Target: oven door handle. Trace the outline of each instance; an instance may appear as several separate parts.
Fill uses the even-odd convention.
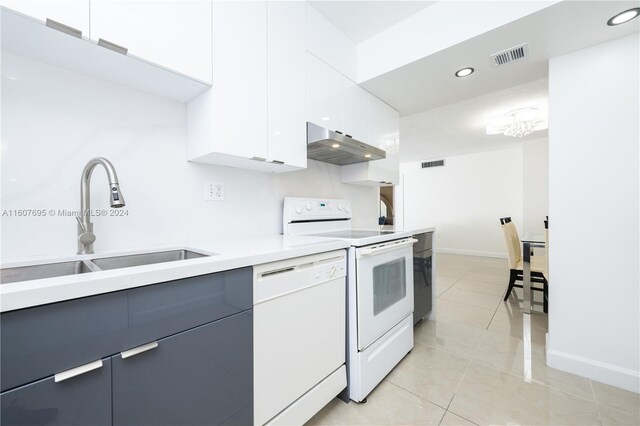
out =
[[[366,257],[379,254],[384,252],[391,251],[406,247],[411,246],[419,240],[412,238],[410,238],[405,240],[401,240],[397,242],[391,243],[387,243],[382,245],[376,246],[369,248],[360,249],[357,253],[357,258]]]

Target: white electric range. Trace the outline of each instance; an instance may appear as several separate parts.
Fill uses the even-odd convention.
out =
[[[413,290],[413,263],[412,246],[415,241],[409,232],[400,231],[352,229],[352,217],[351,204],[348,200],[286,197],[284,205],[283,216],[283,231],[285,235],[307,235],[348,240],[351,246],[348,252],[347,337],[348,398],[357,402],[365,402],[367,396],[413,347],[413,326],[412,315],[414,307]]]

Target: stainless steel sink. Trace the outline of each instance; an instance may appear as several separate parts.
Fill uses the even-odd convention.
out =
[[[46,264],[0,269],[0,283],[4,284],[8,283],[40,279],[60,276],[81,274],[91,272],[98,268],[92,268],[91,262],[83,261],[73,261],[69,262]]]
[[[200,258],[209,255],[182,249],[168,251],[136,254],[132,255],[99,258],[88,260],[46,264],[18,267],[0,269],[0,283],[4,284],[16,282],[79,274],[104,270],[108,270],[153,264]]]
[[[169,262],[183,260],[199,258],[207,256],[207,255],[187,250],[174,250],[170,251],[150,253],[93,259],[92,262],[96,264],[101,270],[109,270],[137,266]]]

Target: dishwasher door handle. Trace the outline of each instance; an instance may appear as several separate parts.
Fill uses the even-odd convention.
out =
[[[284,267],[263,272],[258,275],[259,279],[264,279],[273,277],[277,276],[281,276],[298,273],[304,272],[304,271],[314,267],[321,266],[324,264],[328,264],[333,263],[340,260],[340,257],[332,257],[334,258],[324,259],[320,261],[301,263],[293,265],[289,265]]]

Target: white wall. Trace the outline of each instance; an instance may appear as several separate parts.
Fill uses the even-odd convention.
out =
[[[340,72],[352,81],[356,81],[357,63],[357,55],[356,44],[347,37],[319,12],[307,2],[307,13],[306,44],[307,50]]]
[[[282,198],[287,195],[350,198],[354,207],[354,226],[377,226],[378,192],[376,188],[366,188],[340,184],[340,167],[312,161],[306,171],[277,175],[221,167],[191,164],[186,161],[186,105],[3,52],[2,56],[1,209],[59,209],[78,210],[80,174],[86,161],[95,156],[104,156],[113,162],[118,173],[129,217],[95,217],[96,252],[159,245],[179,244],[206,239],[281,233]],[[34,256],[67,256],[76,253],[76,220],[72,217],[13,217],[4,215],[1,219],[1,261]],[[92,181],[92,208],[108,208],[107,184],[104,171],[96,168]],[[225,202],[203,201],[205,180],[225,182]]]
[[[526,232],[543,232],[543,221],[547,213],[547,181],[540,176],[547,168],[546,161],[547,139],[539,139],[522,143],[514,141],[515,146],[511,148],[465,155],[446,157],[444,167],[421,169],[421,162],[401,163],[402,184],[398,191],[400,195],[398,215],[406,228],[420,227],[433,225],[438,228],[436,246],[437,251],[473,255],[507,257],[503,235],[498,221],[500,217],[511,216],[522,236]],[[533,175],[525,177],[525,171],[535,167],[541,167]],[[531,206],[533,200],[540,200],[540,205]]]
[[[552,367],[568,371],[640,393],[640,352],[639,175],[640,113],[639,54],[640,48],[638,34],[551,59],[549,72],[550,118],[549,168],[550,246],[550,295],[548,363]]]
[[[523,229],[527,231],[544,233],[544,218],[548,215],[549,207],[549,149],[548,138],[543,141],[528,141],[523,143]]]

